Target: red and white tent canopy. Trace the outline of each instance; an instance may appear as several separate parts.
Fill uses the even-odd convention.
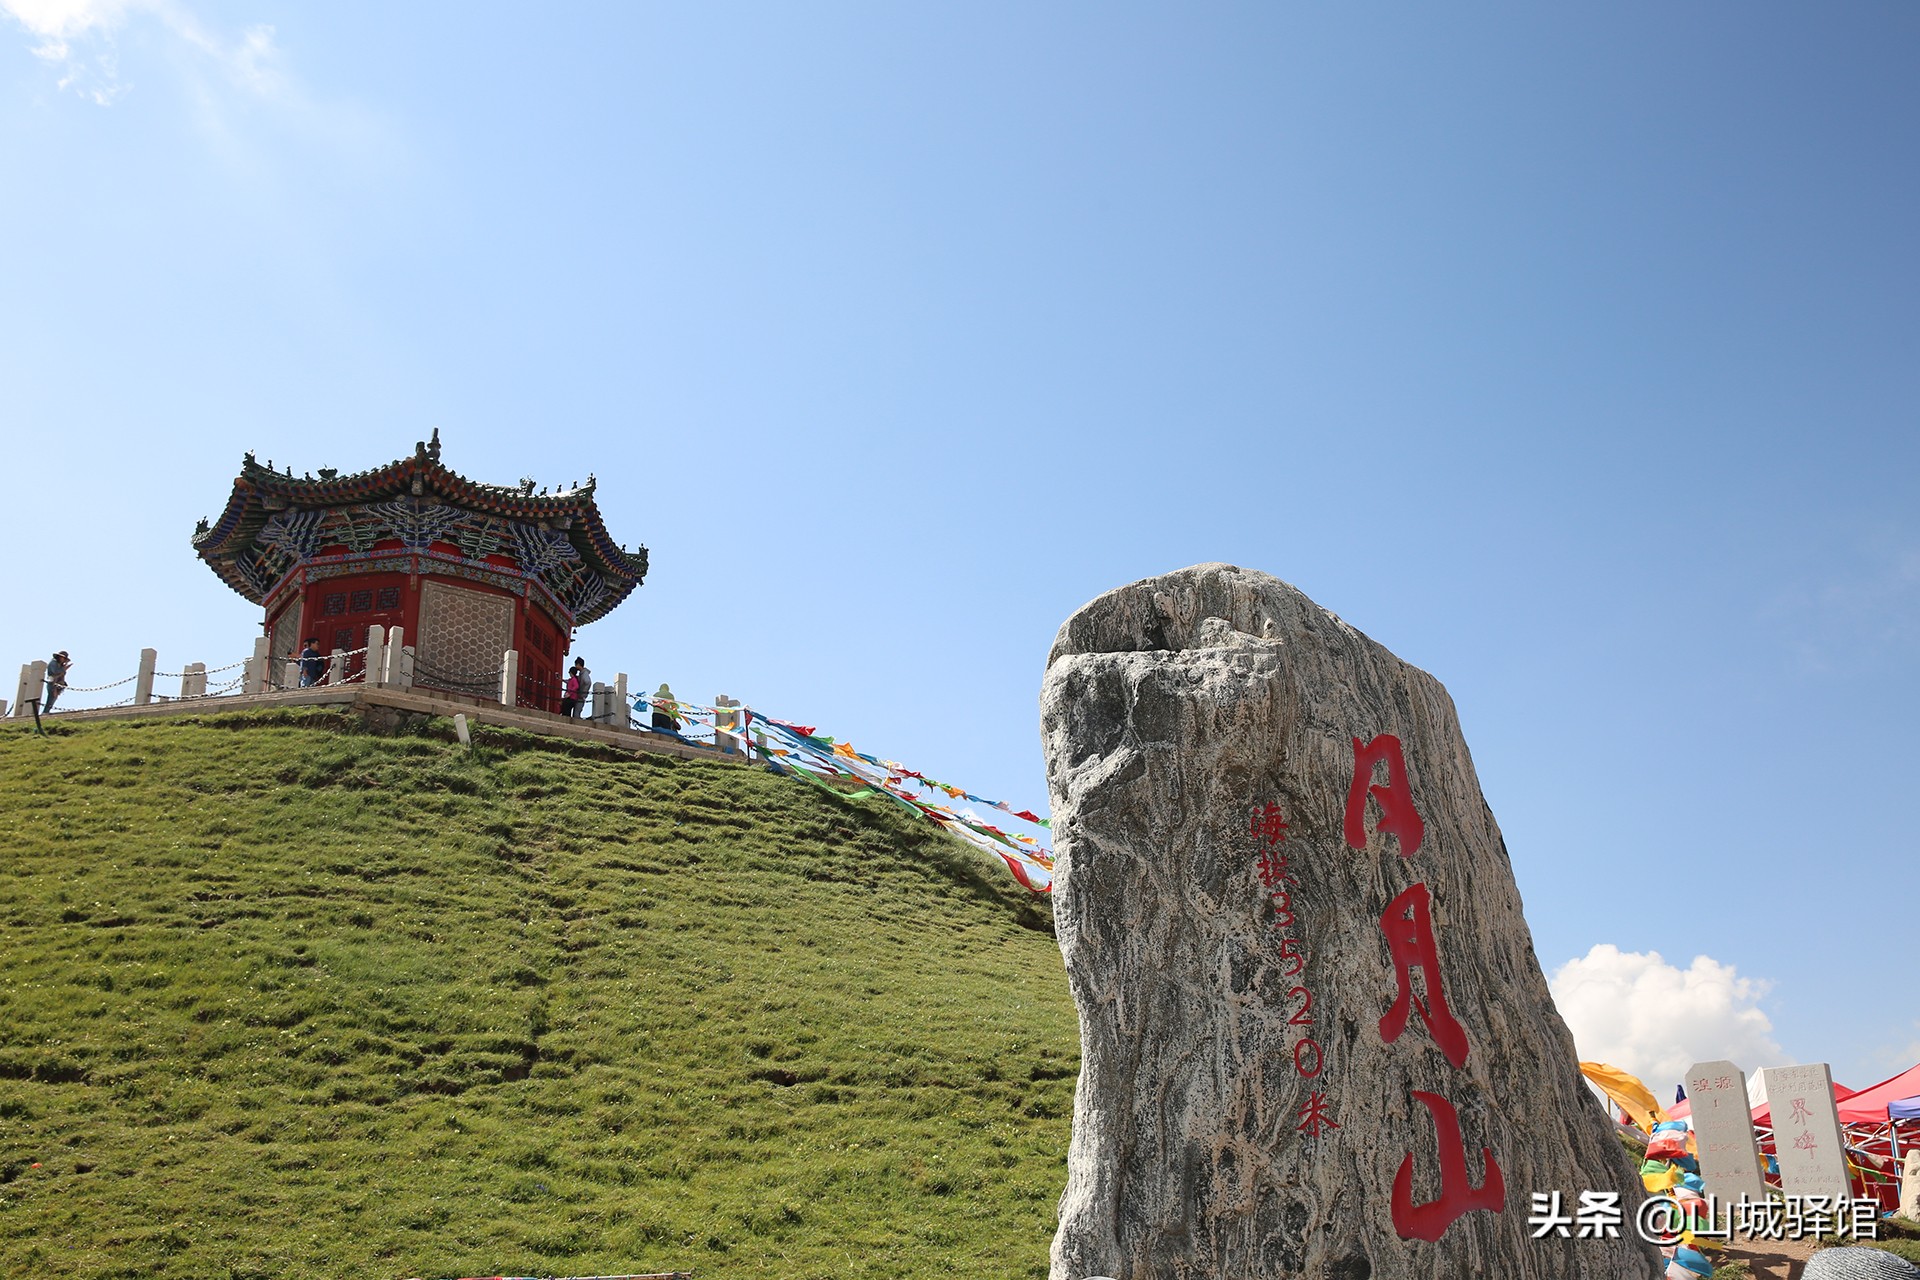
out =
[[[1839,1117],[1843,1125],[1885,1125],[1892,1119],[1907,1119],[1920,1118],[1920,1063],[1899,1075],[1851,1095],[1839,1103]]]

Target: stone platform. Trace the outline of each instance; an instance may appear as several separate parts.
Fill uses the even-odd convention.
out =
[[[305,706],[335,706],[370,714],[383,711],[450,717],[463,713],[470,722],[604,745],[630,751],[743,764],[752,762],[752,752],[722,751],[710,746],[688,743],[646,730],[618,728],[589,719],[577,719],[527,708],[509,708],[492,701],[427,689],[355,684],[187,699],[159,700],[146,705],[52,712],[42,717],[43,724],[73,724],[112,720],[133,720]],[[31,715],[0,719],[0,725],[32,731]]]

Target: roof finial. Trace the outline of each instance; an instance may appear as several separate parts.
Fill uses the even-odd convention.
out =
[[[427,454],[430,459],[437,462],[440,457],[441,445],[438,427],[434,426],[427,447]]]

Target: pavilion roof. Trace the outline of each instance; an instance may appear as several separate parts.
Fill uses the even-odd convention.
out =
[[[268,521],[282,511],[326,509],[431,495],[452,506],[561,531],[608,588],[607,596],[575,619],[580,625],[609,613],[643,581],[649,562],[644,545],[629,553],[610,536],[595,500],[596,480],[590,475],[584,485],[535,494],[531,480],[516,486],[489,485],[467,479],[442,465],[437,428],[430,441],[418,442],[413,454],[377,468],[342,476],[328,469],[300,476],[259,463],[252,451],[246,454],[225,508],[215,521],[202,521],[193,538],[194,551],[236,592],[256,604],[264,603],[266,591],[241,573],[239,561]]]

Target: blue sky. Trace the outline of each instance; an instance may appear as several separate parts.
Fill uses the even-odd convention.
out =
[[[1582,1044],[1669,1087],[1690,1058],[1827,1061],[1856,1088],[1920,1060],[1910,954],[1919,597],[1920,11],[1908,2],[1395,6],[1034,4],[595,5],[549,14],[502,6],[0,0],[0,413],[11,469],[0,649],[10,663],[71,649],[77,685],[121,677],[149,644],[165,667],[243,657],[259,617],[192,557],[193,521],[217,514],[245,449],[300,471],[388,462],[438,426],[450,465],[482,481],[564,483],[594,473],[614,536],[651,548],[648,584],[578,644],[593,666],[705,699],[722,691],[1015,805],[1045,803],[1036,693],[1054,630],[1081,603],[1122,582],[1213,559],[1273,572],[1448,684],[1508,843],[1545,966]]]

